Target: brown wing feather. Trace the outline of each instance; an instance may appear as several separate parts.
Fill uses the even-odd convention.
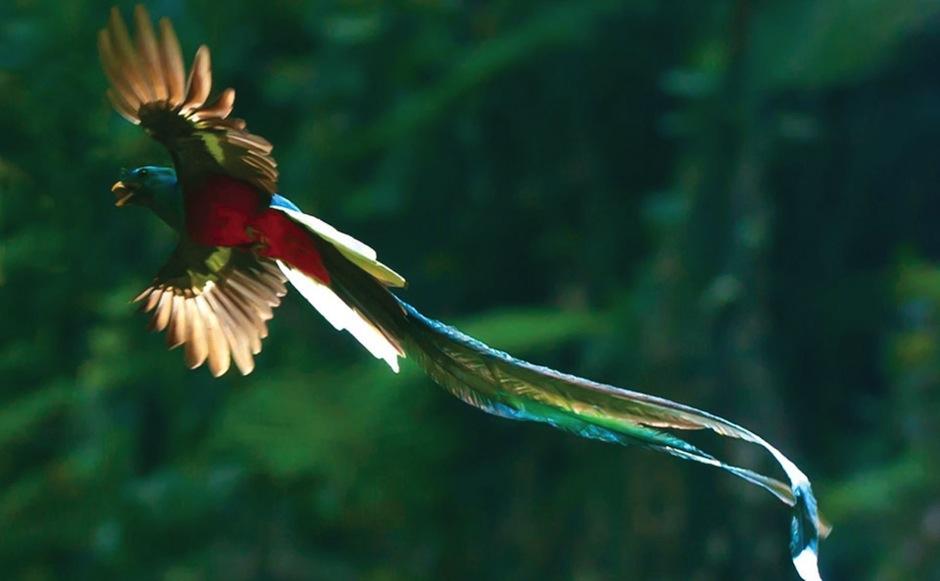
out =
[[[231,88],[222,91],[214,101],[207,103],[212,85],[210,50],[203,45],[198,49],[187,82],[178,39],[169,20],[161,19],[159,36],[155,33],[149,13],[139,4],[135,10],[136,44],[117,8],[112,10],[107,27],[99,32],[98,45],[101,62],[111,84],[107,94],[116,110],[132,123],[138,124],[169,149],[183,179],[203,172],[220,171],[249,183],[268,193],[276,192],[278,175],[276,163],[271,154],[272,146],[265,138],[246,132],[244,120],[230,118],[236,94]]]
[[[225,373],[233,362],[244,376],[254,369],[254,358],[261,350],[261,342],[267,335],[266,322],[273,317],[273,312],[286,292],[285,279],[273,262],[244,251],[196,246],[189,242],[183,241],[149,286],[135,298],[143,312],[152,312],[150,327],[157,331],[165,331],[169,348],[184,346],[186,363],[193,369],[207,362],[212,374],[217,377]]]

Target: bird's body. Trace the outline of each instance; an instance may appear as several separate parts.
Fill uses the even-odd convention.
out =
[[[565,374],[513,358],[424,315],[395,296],[390,289],[404,287],[405,279],[379,261],[373,249],[311,215],[277,193],[277,168],[268,141],[246,131],[244,121],[231,117],[235,92],[227,88],[210,104],[211,74],[208,48],[199,47],[187,82],[178,41],[168,20],[161,20],[159,39],[145,10],[139,6],[135,12],[137,39],[133,42],[119,13],[114,9],[108,27],[99,33],[99,52],[112,87],[108,94],[117,111],[168,147],[174,168],[146,166],[125,173],[112,189],[119,205],[132,204],[147,207],[179,233],[179,245],[150,285],[137,297],[156,330],[165,331],[170,347],[184,346],[186,362],[192,369],[206,363],[214,376],[223,375],[233,363],[242,374],[251,373],[267,332],[266,324],[290,284],[338,330],[347,330],[372,354],[397,372],[399,358],[410,357],[436,382],[460,400],[500,417],[541,422],[589,438],[625,444],[631,443],[722,469],[763,488],[794,508],[790,553],[799,574],[806,580],[819,579],[816,563],[817,539],[828,530],[819,518],[808,478],[791,461],[757,434],[719,417],[669,400]],[[754,443],[766,449],[784,470],[789,484],[721,461],[668,431],[704,430]]]
[[[258,223],[270,208],[257,190],[245,182],[220,174],[211,174],[198,182],[181,186],[184,200],[186,232],[194,242],[209,246],[222,246],[233,247],[248,246],[258,241],[250,235],[250,231],[257,231]]]
[[[185,233],[193,242],[206,246],[229,247],[252,251],[263,257],[282,261],[315,278],[323,284],[329,284],[330,278],[317,248],[308,231],[278,208],[297,207],[281,196],[276,197],[283,205],[272,205],[273,196],[262,193],[249,184],[217,173],[198,183],[183,186],[183,197],[185,201]]]

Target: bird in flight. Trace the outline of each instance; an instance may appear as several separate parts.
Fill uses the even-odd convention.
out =
[[[248,131],[244,120],[231,116],[236,93],[229,87],[209,100],[212,84],[209,48],[199,47],[187,77],[179,42],[170,21],[164,18],[155,29],[146,8],[137,5],[134,14],[136,33],[133,38],[116,7],[98,37],[98,50],[110,87],[106,93],[117,112],[168,148],[173,167],[145,166],[124,172],[112,188],[118,206],[144,206],[179,234],[178,245],[147,288],[134,299],[152,316],[151,327],[165,332],[170,348],[182,347],[190,369],[206,364],[213,376],[222,376],[233,364],[242,375],[251,373],[267,332],[267,323],[290,284],[337,330],[346,330],[373,355],[397,373],[400,358],[411,358],[438,384],[465,403],[503,418],[541,422],[583,437],[622,444],[633,444],[723,469],[772,493],[793,509],[790,553],[799,576],[806,580],[820,579],[817,566],[818,541],[830,528],[819,517],[809,480],[797,466],[760,436],[725,419],[673,401],[584,379],[516,359],[421,313],[389,290],[405,286],[405,278],[378,260],[374,249],[298,208],[278,192],[278,171],[269,141]],[[788,483],[722,461],[675,435],[682,430],[706,430],[759,445],[772,455],[787,476]]]

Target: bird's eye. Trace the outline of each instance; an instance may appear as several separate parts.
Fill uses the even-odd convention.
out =
[[[139,174],[137,174],[141,177],[146,177],[148,174],[148,170],[144,168],[143,168],[139,170]]]

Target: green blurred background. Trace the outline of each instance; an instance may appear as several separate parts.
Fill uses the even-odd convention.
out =
[[[940,2],[916,0],[729,0],[709,2],[567,0],[255,1],[149,1],[153,15],[173,18],[187,56],[203,41],[212,48],[217,85],[238,88],[237,114],[276,145],[283,191],[302,207],[379,248],[380,257],[410,279],[404,299],[494,345],[547,365],[700,406],[752,428],[782,448],[810,475],[835,532],[822,548],[822,570],[829,579],[940,579],[940,237],[937,233],[940,177]],[[292,294],[281,307],[253,376],[212,380],[205,368],[191,373],[127,302],[150,278],[174,244],[168,230],[141,210],[115,210],[109,188],[121,168],[168,160],[161,148],[110,110],[94,44],[110,3],[90,0],[4,0],[0,12],[0,573],[3,579],[327,580],[494,579],[796,579],[786,552],[789,512],[771,497],[720,472],[635,449],[604,445],[545,428],[489,417],[444,394],[408,363],[396,377]],[[720,443],[719,451],[748,466],[775,469],[756,449]]]

